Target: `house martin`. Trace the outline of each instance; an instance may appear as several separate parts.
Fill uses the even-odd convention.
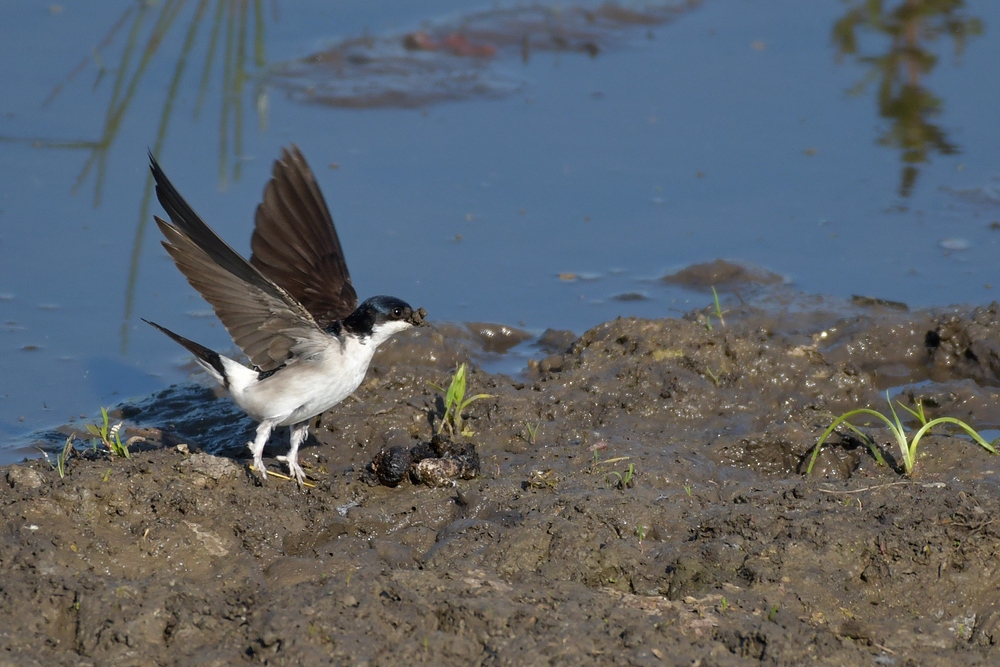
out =
[[[235,403],[259,423],[254,440],[249,443],[255,471],[266,481],[267,474],[261,457],[273,428],[290,426],[289,474],[302,486],[305,474],[298,461],[298,449],[308,436],[309,420],[343,401],[356,390],[364,378],[376,348],[394,334],[424,323],[426,312],[392,296],[375,296],[359,304],[334,224],[313,173],[299,150],[294,144],[277,159],[256,214],[249,261],[236,252],[211,229],[184,200],[153,157],[149,156],[157,197],[170,221],[153,216],[164,237],[163,245],[189,283],[208,301],[233,339],[249,360],[249,367],[190,340],[154,322],[144,320],[187,349],[205,371],[226,388]]]

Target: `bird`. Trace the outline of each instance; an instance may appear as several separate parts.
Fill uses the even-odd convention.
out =
[[[306,476],[298,460],[298,450],[309,435],[309,419],[335,406],[352,394],[363,381],[376,348],[396,333],[425,324],[426,311],[392,296],[374,296],[359,304],[334,224],[314,175],[299,148],[292,143],[276,160],[256,213],[249,261],[234,250],[191,208],[170,181],[150,151],[149,161],[158,199],[169,220],[153,215],[163,238],[162,245],[186,279],[210,305],[250,364],[246,365],[188,339],[150,320],[142,319],[188,350],[210,376],[225,387],[234,403],[258,423],[254,439],[247,443],[253,458],[253,469],[265,482],[268,474],[262,460],[264,447],[274,428],[290,426],[289,474],[302,488]]]

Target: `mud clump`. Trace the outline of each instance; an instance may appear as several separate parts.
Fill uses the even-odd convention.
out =
[[[429,442],[422,442],[410,447],[396,445],[381,448],[365,471],[364,480],[370,484],[380,484],[394,488],[408,476],[414,483],[437,487],[452,486],[460,479],[467,480],[475,478],[481,472],[479,455],[473,443],[455,443],[442,434],[435,434]]]
[[[997,460],[967,440],[943,434],[926,438],[912,480],[881,466],[848,434],[828,440],[815,477],[803,477],[798,468],[834,415],[859,407],[883,408],[886,387],[905,387],[893,397],[961,418],[979,429],[1000,427],[1000,398],[991,361],[998,351],[995,308],[908,313],[892,309],[735,309],[710,330],[695,315],[673,320],[620,319],[597,326],[569,344],[541,350],[561,363],[537,364],[516,379],[469,369],[469,390],[491,394],[466,410],[476,446],[433,439],[430,419],[440,397],[427,384],[447,376],[457,355],[446,337],[419,330],[378,356],[357,395],[319,418],[301,455],[315,486],[301,492],[293,482],[258,484],[228,443],[246,440],[254,424],[233,418],[228,401],[185,390],[158,393],[170,409],[168,418],[151,402],[132,406],[129,425],[159,427],[165,440],[124,459],[72,457],[63,479],[41,459],[12,466],[0,473],[0,664],[107,665],[266,664],[270,665],[385,664],[679,664],[734,665],[869,664],[983,665],[1000,663],[1000,615],[995,598],[1000,534]],[[402,483],[429,461],[446,461],[445,486]],[[363,470],[370,465],[398,486],[368,485]],[[217,444],[212,414],[231,431]],[[881,444],[888,439],[881,427],[861,427]]]
[[[366,470],[370,475],[370,483],[374,484],[378,483],[391,487],[397,486],[402,480],[408,476],[413,465],[413,457],[410,449],[399,445],[395,445],[386,449],[381,449],[376,455]]]
[[[968,318],[957,313],[946,315],[939,318],[934,329],[927,332],[926,341],[933,364],[943,371],[959,374],[985,384],[1000,386],[1000,311],[1000,305],[994,302],[988,306],[975,309]]]

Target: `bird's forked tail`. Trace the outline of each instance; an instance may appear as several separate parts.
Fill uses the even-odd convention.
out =
[[[206,371],[227,388],[229,387],[229,378],[224,364],[222,355],[206,347],[188,339],[154,322],[141,318],[145,322],[168,336],[193,354],[196,360]]]

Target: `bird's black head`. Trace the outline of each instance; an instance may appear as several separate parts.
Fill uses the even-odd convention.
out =
[[[388,296],[377,296],[368,299],[359,305],[355,311],[343,321],[344,329],[351,333],[361,336],[370,336],[376,339],[376,345],[396,333],[412,326],[422,326],[427,312],[422,308],[415,310],[407,303],[397,298]]]

